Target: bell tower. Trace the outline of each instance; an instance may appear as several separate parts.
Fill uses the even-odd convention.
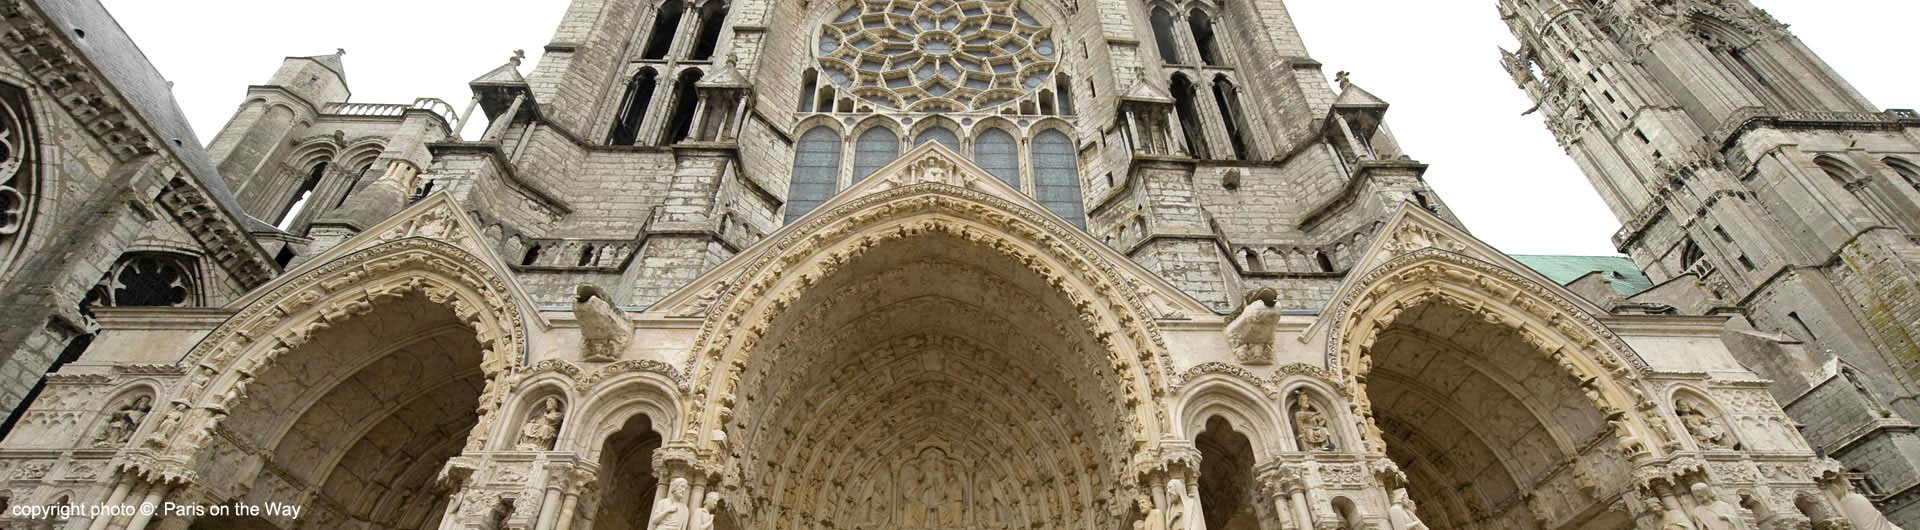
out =
[[[1522,45],[1503,54],[1505,66],[1559,141],[1624,225],[1613,241],[1653,278],[1657,287],[1627,300],[1643,310],[1738,315],[1753,328],[1729,335],[1775,337],[1780,347],[1750,347],[1741,362],[1777,383],[1772,392],[1798,418],[1809,441],[1863,474],[1895,519],[1914,525],[1913,490],[1920,486],[1920,446],[1911,435],[1920,410],[1914,399],[1920,374],[1920,175],[1920,116],[1909,110],[1882,110],[1865,99],[1778,21],[1745,0],[1500,0],[1500,13]]]

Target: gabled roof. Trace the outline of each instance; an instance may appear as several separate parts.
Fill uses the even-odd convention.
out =
[[[1389,104],[1355,84],[1347,83],[1333,104],[1333,108],[1348,109],[1386,109]]]
[[[749,264],[790,236],[825,217],[846,214],[837,210],[866,196],[912,187],[922,194],[950,194],[957,188],[992,196],[1039,215],[1051,217],[1068,232],[1066,237],[1076,239],[1138,286],[1141,296],[1158,299],[1167,305],[1164,319],[1218,318],[1211,309],[1159,276],[1147,270],[1071,223],[1059,217],[1033,198],[1007,184],[939,142],[929,141],[909,150],[871,175],[850,186],[808,213],[782,227],[653,305],[646,312],[664,316],[687,317],[698,316],[712,297],[727,289]]]
[[[515,55],[500,66],[471,81],[469,85],[507,85],[526,86],[528,81],[519,73],[518,68],[524,57],[523,51],[516,50]]]
[[[696,85],[700,87],[725,88],[751,88],[752,86],[737,69],[737,58],[735,54],[729,53],[724,63],[712,70],[712,74],[701,79]]]
[[[1174,103],[1174,99],[1166,89],[1159,87],[1155,81],[1142,68],[1137,71],[1135,84],[1120,98],[1124,101],[1137,101],[1168,104]]]
[[[1623,256],[1516,255],[1509,256],[1561,285],[1566,285],[1590,273],[1600,273],[1607,279],[1617,293],[1627,297],[1653,287],[1653,282],[1637,266],[1631,259]]]
[[[33,3],[59,28],[84,31],[84,38],[69,39],[91,65],[112,86],[99,88],[118,94],[159,138],[157,142],[179,159],[223,209],[249,231],[273,231],[274,227],[247,215],[239,206],[227,184],[220,175],[172,94],[171,85],[157,70],[119,24],[97,0],[72,0],[68,1]]]
[[[334,73],[340,79],[342,84],[346,86],[347,82],[343,61],[343,57],[346,52],[343,48],[339,48],[335,53],[331,54],[301,57],[301,58],[315,61]]]

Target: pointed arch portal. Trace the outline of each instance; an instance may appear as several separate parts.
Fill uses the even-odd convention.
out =
[[[1132,304],[1113,290],[1112,270],[1080,240],[1066,240],[1058,221],[992,196],[953,187],[923,184],[879,192],[830,211],[756,258],[707,322],[739,331],[702,340],[694,380],[707,396],[686,435],[699,436],[718,454],[732,455],[744,481],[738,502],[779,508],[746,515],[745,528],[791,528],[822,524],[836,528],[1110,528],[1119,524],[1100,504],[1135,487],[1131,458],[1158,438],[1168,420],[1153,404],[1167,381],[1147,322],[1128,311]]]

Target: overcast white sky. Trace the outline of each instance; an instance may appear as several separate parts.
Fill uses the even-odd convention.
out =
[[[1612,255],[1610,237],[1620,226],[1536,116],[1519,116],[1531,105],[1499,66],[1496,46],[1515,47],[1491,0],[1295,0],[1287,2],[1314,57],[1324,63],[1327,75],[1351,70],[1354,81],[1393,104],[1388,121],[1406,152],[1432,166],[1426,177],[1477,236],[1510,253]],[[417,97],[436,97],[462,107],[470,95],[464,83],[504,62],[514,49],[528,50],[528,72],[551,36],[568,0],[334,0],[326,3],[279,0],[102,0],[162,72],[175,83],[174,92],[202,139],[211,138],[234,112],[248,85],[265,81],[285,56],[324,54],[343,47],[354,102],[406,103]],[[1910,0],[1753,0],[1782,20],[1878,106],[1898,108],[1920,107],[1920,75],[1912,65],[1920,3]]]

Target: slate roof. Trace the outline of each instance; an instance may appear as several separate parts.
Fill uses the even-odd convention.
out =
[[[1552,280],[1564,285],[1592,272],[1599,272],[1608,276],[1615,291],[1624,296],[1633,295],[1652,287],[1653,283],[1629,258],[1622,256],[1575,256],[1553,255],[1509,255],[1514,259]]]
[[[159,136],[162,144],[178,158],[230,215],[239,220],[249,231],[274,230],[272,226],[246,215],[211,160],[172,94],[170,83],[164,78],[98,0],[69,0],[35,3],[60,29],[101,75],[112,85],[111,89],[129,104],[142,122]],[[76,37],[75,29],[84,32],[84,38]]]

